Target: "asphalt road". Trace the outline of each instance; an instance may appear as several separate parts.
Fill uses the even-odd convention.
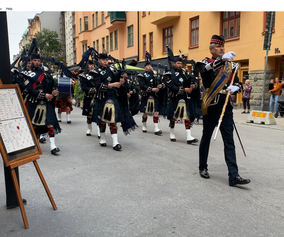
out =
[[[71,116],[72,124],[67,124],[63,113],[62,131],[56,138],[56,144],[62,150],[55,156],[50,153],[49,142],[41,145],[43,153],[38,162],[58,209],[53,209],[32,163],[19,167],[22,196],[29,201],[25,208],[30,228],[25,229],[19,208],[6,210],[5,201],[4,171],[0,183],[0,201],[0,236],[43,237],[87,237],[91,236],[98,237],[202,237],[206,236],[227,237],[252,236],[261,237],[283,236],[284,224],[284,189],[283,128],[284,118],[277,118],[278,126],[260,126],[245,123],[246,115],[240,115],[242,110],[235,110],[235,120],[247,154],[245,158],[236,136],[235,141],[239,171],[242,177],[252,179],[250,184],[237,187],[229,187],[227,169],[224,159],[224,148],[220,133],[215,141],[211,142],[208,167],[211,179],[207,180],[200,177],[198,171],[198,145],[187,145],[184,124],[176,124],[176,134],[177,142],[170,142],[168,121],[161,117],[159,125],[163,132],[162,136],[155,136],[152,117],[148,118],[148,133],[142,133],[141,114],[134,116],[139,128],[126,137],[119,128],[118,139],[122,146],[122,151],[118,152],[112,149],[112,143],[108,127],[106,133],[107,147],[99,147],[95,124],[91,137],[86,136],[87,125],[86,118],[81,115],[81,109],[75,107]],[[192,135],[200,140],[202,132],[202,119],[199,124],[192,127]]]

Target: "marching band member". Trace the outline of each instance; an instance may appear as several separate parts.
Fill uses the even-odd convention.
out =
[[[22,71],[23,75],[28,79],[29,83],[26,88],[29,94],[27,98],[28,106],[28,112],[36,133],[38,137],[41,134],[48,133],[50,142],[50,149],[52,154],[55,154],[61,150],[56,146],[55,141],[55,134],[62,132],[58,122],[55,112],[55,102],[58,92],[56,88],[56,83],[52,76],[46,71],[43,71],[40,67],[41,62],[41,58],[39,54],[33,53],[31,56],[31,66],[29,71]]]
[[[94,76],[94,82],[96,89],[96,99],[94,107],[93,117],[92,121],[96,122],[99,126],[100,130],[100,146],[105,147],[107,146],[105,136],[106,124],[109,124],[110,131],[113,142],[113,149],[119,152],[122,148],[118,141],[117,130],[117,123],[121,122],[122,127],[123,131],[126,135],[137,126],[128,108],[127,93],[125,85],[124,86],[126,73],[122,70],[117,71],[112,67],[108,67],[108,57],[106,53],[101,53],[98,60],[100,66],[89,72]]]
[[[167,115],[164,113],[158,113],[161,111],[166,111],[162,109],[163,105],[162,101],[163,96],[160,92],[166,88],[165,84],[162,81],[161,77],[153,69],[150,61],[145,61],[145,71],[142,75],[140,72],[137,76],[139,81],[139,85],[141,89],[141,99],[140,112],[143,112],[142,119],[142,130],[145,134],[147,131],[147,122],[148,114],[153,114],[154,134],[159,136],[163,133],[159,128],[158,123],[159,119],[159,115]]]
[[[169,91],[168,98],[169,96],[169,102],[167,119],[171,121],[169,125],[170,129],[170,140],[173,142],[177,141],[174,132],[175,122],[178,120],[185,120],[185,126],[187,137],[187,144],[194,144],[198,142],[198,139],[194,138],[191,134],[191,121],[194,121],[199,107],[200,101],[198,94],[193,92],[199,88],[194,76],[186,72],[182,67],[182,57],[176,56],[171,70],[164,73],[164,77],[166,78]]]
[[[210,42],[209,48],[212,58],[206,58],[196,64],[198,68],[202,78],[205,91],[202,102],[203,122],[203,133],[200,144],[199,151],[199,173],[202,178],[209,179],[208,166],[207,162],[211,137],[220,117],[227,95],[229,89],[232,93],[241,92],[238,76],[235,77],[232,86],[230,83],[234,72],[238,64],[227,62],[234,59],[235,53],[231,52],[225,53],[224,48],[225,40],[223,36],[213,35]],[[229,102],[225,110],[223,119],[220,126],[220,130],[223,140],[225,148],[224,150],[225,160],[228,168],[229,184],[230,186],[234,186],[238,184],[246,184],[250,183],[250,179],[244,179],[239,176],[233,136],[234,123],[233,118],[233,106]]]

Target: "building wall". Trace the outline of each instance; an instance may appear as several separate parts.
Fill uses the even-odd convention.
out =
[[[261,100],[263,91],[263,81],[265,86],[265,91],[264,95],[265,100],[264,107],[268,109],[269,100],[268,85],[269,79],[277,77],[284,77],[279,68],[284,67],[284,62],[282,57],[284,52],[283,42],[284,38],[283,26],[284,22],[284,12],[276,12],[275,23],[275,31],[272,35],[272,41],[271,48],[268,54],[267,69],[264,82],[264,75],[266,50],[263,50],[264,37],[263,33],[265,26],[265,12],[241,12],[240,19],[240,35],[238,39],[231,40],[227,40],[225,44],[225,52],[234,51],[236,54],[234,61],[237,61],[242,68],[238,73],[241,82],[244,76],[248,75],[252,85],[253,89],[251,101],[252,107],[259,109],[261,104]],[[172,50],[175,55],[179,55],[179,49],[187,60],[193,59],[197,62],[205,57],[211,57],[209,50],[209,44],[212,34],[221,35],[221,12],[154,12],[150,11],[143,15],[143,11],[139,13],[139,55],[143,56],[143,45],[142,38],[146,33],[146,45],[148,53],[149,51],[149,33],[153,31],[153,53],[152,60],[163,59],[168,55],[162,51],[163,43],[163,35],[162,37],[163,28],[173,26],[173,46]],[[199,43],[197,48],[190,48],[190,19],[197,16],[199,17]],[[239,108],[242,102],[240,94],[237,99]],[[140,66],[145,59],[140,56]]]
[[[138,53],[138,43],[137,45],[138,37],[138,28],[137,21],[138,19],[137,12],[126,12],[126,22],[118,22],[110,23],[110,17],[107,11],[104,12],[104,22],[102,25],[102,12],[98,10],[98,26],[93,28],[92,23],[92,15],[97,13],[95,12],[75,12],[76,36],[76,53],[77,51],[76,59],[78,64],[81,61],[83,52],[83,45],[87,45],[93,48],[93,42],[96,42],[95,48],[97,51],[97,40],[99,40],[99,53],[102,53],[103,49],[102,42],[102,38],[105,38],[105,50],[107,50],[106,43],[106,37],[109,36],[109,43],[110,41],[110,33],[113,32],[113,37],[114,37],[114,33],[117,29],[118,35],[118,48],[115,50],[114,46],[112,51],[109,50],[109,54],[115,58],[121,60],[124,58],[130,60],[134,57],[137,61]],[[127,27],[133,25],[133,38],[134,45],[130,47],[127,46]],[[84,17],[88,17],[88,30],[84,32]],[[82,19],[82,32],[80,32],[80,19]],[[113,39],[113,46],[114,44],[114,38]]]
[[[66,48],[66,64],[67,66],[71,66],[74,65],[74,60],[73,62],[74,54],[74,49],[73,36],[73,32],[72,23],[74,19],[73,14],[74,13],[70,11],[66,11],[65,14],[65,30]]]

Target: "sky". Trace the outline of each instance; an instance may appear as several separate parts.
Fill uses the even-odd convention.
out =
[[[13,55],[17,55],[19,52],[19,44],[22,38],[23,33],[24,33],[28,26],[28,19],[33,18],[38,13],[40,13],[40,11],[7,11],[6,14],[7,18],[8,34],[9,41],[10,61],[12,64],[13,60]]]

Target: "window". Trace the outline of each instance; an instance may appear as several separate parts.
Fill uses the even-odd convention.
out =
[[[199,15],[198,17],[192,18],[190,20],[190,47],[194,46],[198,46],[199,42]]]
[[[96,41],[93,41],[93,47],[95,50]]]
[[[113,51],[113,32],[111,32],[110,35],[110,51]]]
[[[145,58],[146,46],[146,35],[141,36],[143,37],[143,41],[142,39],[143,45],[143,58]]]
[[[99,40],[96,40],[97,50],[98,53],[99,51]]]
[[[105,48],[105,38],[103,36],[102,41],[102,42],[103,52]]]
[[[115,49],[118,49],[118,30],[115,30],[114,35],[115,33]]]
[[[222,22],[222,33],[226,39],[236,38],[240,36],[240,12],[222,12],[222,18],[221,16]]]
[[[82,45],[82,52],[84,53],[85,52],[84,47],[84,45]]]
[[[102,18],[102,24],[104,24],[104,11],[101,12]]]
[[[163,52],[167,52],[167,46],[166,48],[167,44],[170,49],[173,49],[173,26],[166,28],[163,29]]]
[[[106,42],[107,50],[106,48],[108,54],[109,52],[109,36],[106,36]]]
[[[150,46],[149,44],[149,51],[151,52],[149,52],[152,56],[153,54],[153,32],[152,32],[150,33],[149,34],[149,42]]]
[[[98,12],[94,13],[96,14],[96,27],[98,27]]]
[[[82,19],[80,18],[79,22],[80,28],[80,32],[82,32]]]
[[[94,14],[92,14],[92,29],[96,28],[95,27],[95,23],[94,20],[95,22],[94,15]]]
[[[87,31],[88,29],[88,17],[84,17],[84,31]]]
[[[133,25],[132,25],[127,28],[128,30],[128,47],[131,46],[133,46]]]

